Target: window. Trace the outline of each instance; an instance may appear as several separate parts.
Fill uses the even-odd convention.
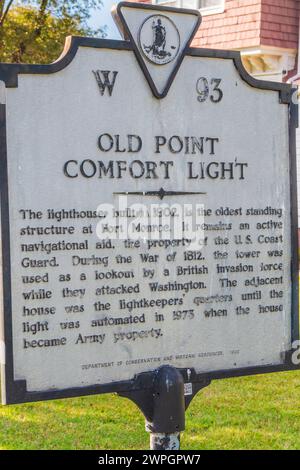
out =
[[[224,1],[222,0],[197,0],[196,3],[199,3],[199,8],[216,8],[222,6],[223,6]]]
[[[202,14],[209,14],[220,13],[224,12],[225,6],[225,0],[198,0],[195,2],[199,5],[195,7],[199,9],[200,9]]]
[[[220,13],[224,12],[225,4],[225,0],[154,0],[153,3],[158,4],[173,6],[179,7],[180,8],[184,8],[199,9],[203,15],[214,14]]]

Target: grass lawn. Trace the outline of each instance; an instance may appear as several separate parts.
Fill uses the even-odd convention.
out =
[[[192,403],[187,413],[186,430],[182,436],[182,449],[200,450],[213,449],[300,449],[300,372],[293,372],[217,381],[199,393]],[[0,449],[89,449],[100,450],[123,449],[148,449],[148,436],[144,429],[144,420],[137,408],[129,401],[112,395],[63,400],[23,405],[0,407]]]

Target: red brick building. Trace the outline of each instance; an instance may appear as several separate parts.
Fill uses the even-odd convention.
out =
[[[195,38],[193,45],[198,47],[241,50],[244,65],[249,73],[258,78],[279,81],[285,81],[297,72],[299,33],[299,23],[300,1],[296,0],[168,0],[137,0],[141,3],[148,3],[178,7],[199,9],[203,17],[202,24]]]

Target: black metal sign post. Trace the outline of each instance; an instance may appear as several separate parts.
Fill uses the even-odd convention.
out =
[[[210,380],[204,378],[199,380],[194,370],[179,370],[171,366],[166,365],[161,367],[154,371],[149,373],[144,373],[137,376],[133,387],[138,389],[125,393],[119,393],[120,396],[128,398],[138,406],[144,415],[146,420],[146,431],[150,433],[150,448],[153,450],[178,450],[180,447],[180,434],[185,428],[185,412],[195,395],[202,389],[210,384]]]

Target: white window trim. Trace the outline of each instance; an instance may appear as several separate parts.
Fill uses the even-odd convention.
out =
[[[159,6],[159,5],[172,4],[170,3],[174,4],[174,3],[176,4],[178,0],[166,0],[162,2],[158,2],[157,0],[152,0],[152,3]]]
[[[202,16],[206,16],[211,15],[224,13],[225,9],[225,0],[223,0],[222,4],[217,6],[205,7],[199,9],[200,12]],[[164,2],[159,2],[159,4],[156,0],[152,0],[152,4],[153,3],[157,5],[168,5],[172,4],[172,6],[178,6],[180,9],[180,0],[167,0]]]
[[[200,9],[199,11],[201,12],[202,16],[206,16],[215,14],[219,14],[224,13],[225,9],[225,1],[223,1],[222,5],[209,7],[205,7]]]

